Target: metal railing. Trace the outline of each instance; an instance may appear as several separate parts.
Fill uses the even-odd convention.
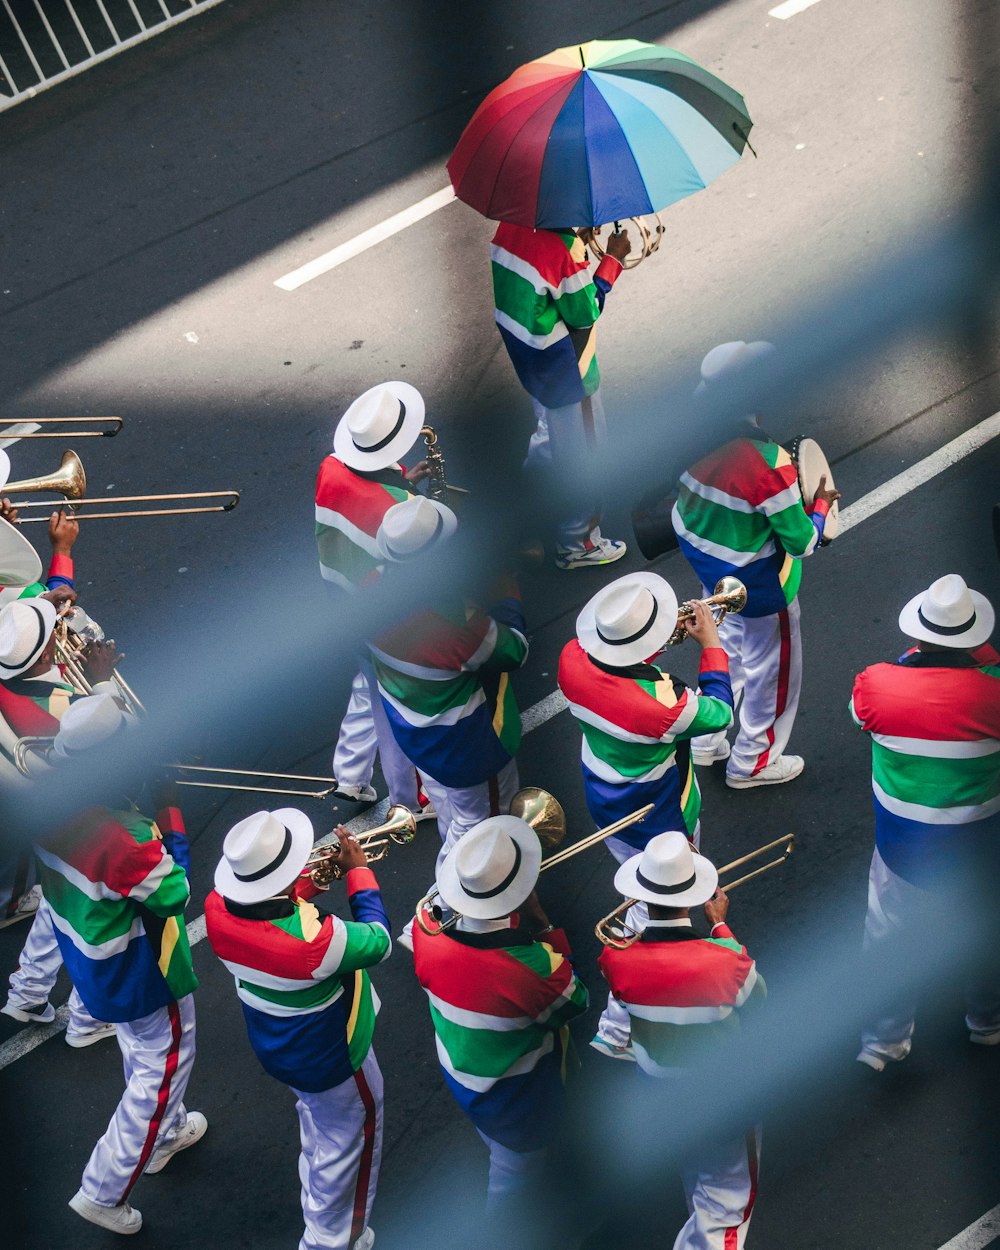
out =
[[[202,11],[219,4],[222,0],[0,0],[0,112],[5,110],[124,51],[162,33]]]

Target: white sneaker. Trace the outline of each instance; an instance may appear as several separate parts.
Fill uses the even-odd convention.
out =
[[[422,822],[437,819],[437,813],[433,803],[429,802],[415,813],[415,819],[418,824]]]
[[[987,1046],[993,1046],[1000,1045],[1000,1029],[990,1031],[970,1031],[969,1037],[971,1042],[978,1045]]]
[[[9,1000],[0,1011],[0,1013],[8,1016],[22,1023],[49,1024],[55,1019],[55,1010],[50,1003],[46,1002],[27,1008],[20,1008],[14,1005]]]
[[[888,1061],[887,1057],[867,1051],[862,1050],[856,1057],[856,1062],[860,1063],[867,1066],[875,1072],[882,1072],[885,1068]]]
[[[371,785],[358,783],[359,784],[339,784],[334,792],[334,797],[346,799],[355,802],[375,802],[378,797],[377,793]]]
[[[597,1035],[590,1041],[589,1045],[600,1053],[611,1059],[628,1062],[636,1062],[635,1054],[630,1040],[621,1044],[615,1044]]]
[[[94,1224],[120,1234],[130,1235],[139,1232],[142,1226],[142,1214],[126,1202],[114,1207],[103,1206],[86,1197],[82,1191],[78,1191],[68,1204],[78,1215]]]
[[[735,775],[727,771],[726,783],[730,788],[743,789],[766,785],[782,784],[796,778],[804,770],[804,758],[793,755],[783,755],[752,776]]]
[[[613,540],[600,536],[595,541],[588,540],[585,546],[577,548],[556,547],[555,564],[559,569],[569,569],[607,565],[620,559],[628,552],[625,541]]]
[[[20,921],[35,915],[42,900],[42,893],[40,885],[35,885],[22,896],[15,911],[11,914],[0,919],[0,930]]]
[[[728,740],[724,740],[714,750],[702,750],[691,747],[691,759],[695,766],[706,767],[728,759],[731,753],[731,748]]]
[[[373,1231],[370,1227],[366,1227],[359,1238],[353,1244],[352,1250],[370,1250],[374,1245],[375,1239],[375,1235]]]
[[[198,1142],[204,1136],[208,1126],[206,1117],[201,1112],[189,1112],[184,1126],[173,1136],[156,1149],[145,1169],[146,1174],[155,1174],[162,1170],[174,1155]]]
[[[85,1048],[107,1038],[116,1037],[116,1025],[112,1023],[99,1023],[96,1028],[77,1033],[71,1034],[67,1031],[65,1040],[67,1045],[73,1048]]]

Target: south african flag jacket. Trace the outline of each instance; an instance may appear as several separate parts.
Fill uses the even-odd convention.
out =
[[[376,544],[378,530],[387,509],[411,497],[412,492],[398,466],[374,473],[360,473],[349,468],[333,455],[328,455],[321,464],[317,478],[315,508],[315,528],[321,575],[327,581],[341,589],[352,590],[374,579],[382,565]]]
[[[346,881],[353,921],[346,922],[333,915],[321,915],[309,899],[317,892],[308,880],[301,879],[295,899],[282,896],[251,905],[239,905],[213,891],[206,900],[207,936],[214,951],[234,977],[252,1047],[265,1072],[295,1089],[318,1093],[350,1079],[363,1063],[371,1046],[378,1001],[366,969],[387,959],[391,950],[389,923],[374,874],[367,867],[349,870]]]
[[[92,1016],[107,1023],[135,1021],[191,992],[197,987],[183,915],[190,891],[185,869],[166,849],[171,842],[178,850],[178,858],[185,858],[187,842],[181,814],[175,807],[160,811],[155,822],[137,812],[94,808],[37,847],[43,893],[51,909],[57,940],[68,974]]]
[[[988,645],[975,653],[911,650],[897,662],[872,665],[856,677],[850,707],[855,722],[871,736],[876,844],[880,855],[892,872],[916,885],[927,886],[968,861],[965,856],[1000,843],[1000,656]]]
[[[750,1003],[764,1000],[767,989],[750,956],[726,925],[715,926],[711,938],[699,938],[688,922],[650,922],[639,941],[623,951],[606,946],[598,962],[615,998],[625,1006],[630,1014],[632,1044],[640,1069],[656,1078],[678,1075],[697,1062],[704,1062],[715,1044],[741,1030],[740,1011]]]
[[[748,596],[743,615],[756,618],[780,612],[796,597],[801,581],[801,560],[813,552],[822,536],[828,507],[822,500],[805,508],[798,482],[797,470],[785,448],[763,435],[738,438],[711,453],[682,475],[672,519],[681,550],[704,585],[711,590],[722,576],[736,576],[746,585]]]
[[[562,930],[555,930],[539,941],[519,929],[504,928],[483,933],[452,929],[438,937],[430,937],[413,924],[415,972],[428,997],[439,1059],[446,1083],[461,1108],[483,1133],[510,1149],[525,1152],[545,1147],[560,1107],[569,1047],[568,1022],[588,1008],[588,992],[571,967],[569,945]]]

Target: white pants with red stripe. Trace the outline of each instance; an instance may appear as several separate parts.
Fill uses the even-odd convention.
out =
[[[607,438],[606,419],[599,390],[581,402],[557,408],[547,408],[532,397],[536,428],[530,439],[524,467],[527,471],[550,474],[560,490],[565,491],[571,483],[581,479],[580,467],[597,454],[601,445]],[[572,513],[561,520],[558,526],[557,541],[561,547],[582,549],[588,540],[598,537],[602,506],[601,499],[589,498],[577,501]]]
[[[44,898],[37,911],[21,954],[18,968],[10,975],[8,1003],[22,1010],[40,1006],[48,1001],[63,963],[55,934],[50,908]],[[101,1027],[101,1023],[90,1014],[74,986],[69,999],[70,1016],[67,1028],[67,1038],[92,1032]]]
[[[512,759],[498,774],[477,785],[459,788],[445,786],[424,773],[421,774],[424,789],[436,809],[438,827],[443,840],[437,863],[439,868],[445,856],[466,832],[490,816],[507,813],[512,799],[520,786],[516,762]]]
[[[296,1091],[301,1143],[299,1166],[302,1208],[305,1228],[298,1250],[348,1250],[366,1229],[374,1200],[381,1158],[383,1129],[383,1078],[372,1049],[353,1078],[323,1092]]]
[[[371,783],[377,753],[380,758],[382,773],[386,783],[391,804],[400,804],[415,812],[418,808],[416,769],[400,749],[389,727],[380,698],[372,699],[372,678],[364,666],[355,676],[347,709],[341,725],[333,759],[333,774],[340,784],[367,785]]]
[[[673,1250],[743,1250],[757,1192],[761,1132],[759,1126],[742,1137],[713,1144],[690,1159],[681,1171],[690,1217],[675,1239]]]
[[[781,756],[788,745],[800,696],[802,668],[799,603],[795,598],[785,611],[762,617],[727,614],[719,629],[721,642],[728,655],[734,702],[739,706],[739,726],[727,767],[727,774],[740,777],[752,776]],[[725,738],[725,731],[692,739],[692,745],[696,750],[715,751]],[[703,586],[706,598],[711,592]]]
[[[117,1039],[123,1058],[126,1089],[105,1134],[97,1143],[83,1173],[81,1188],[84,1195],[102,1206],[116,1206],[125,1201],[156,1148],[185,1126],[186,1116],[183,1100],[193,1064],[195,1051],[195,1017],[193,995],[189,995],[140,1019],[117,1024]]]

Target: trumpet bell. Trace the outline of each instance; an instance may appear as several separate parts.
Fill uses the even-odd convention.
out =
[[[534,830],[544,848],[551,849],[560,845],[566,836],[567,820],[563,807],[552,794],[538,787],[524,787],[516,793],[511,801],[509,813],[529,824]]]
[[[73,450],[67,450],[63,454],[59,468],[51,474],[30,479],[7,483],[4,489],[5,494],[50,492],[63,495],[66,499],[79,500],[85,498],[87,485],[85,470],[79,456]]]
[[[406,807],[399,805],[394,805],[389,808],[386,821],[375,830],[370,831],[371,835],[385,833],[398,845],[405,845],[413,841],[417,830],[417,823],[415,815]]]
[[[713,599],[725,607],[727,612],[736,613],[741,613],[747,604],[747,590],[745,585],[736,577],[730,575],[722,578],[718,581],[714,589]]]

